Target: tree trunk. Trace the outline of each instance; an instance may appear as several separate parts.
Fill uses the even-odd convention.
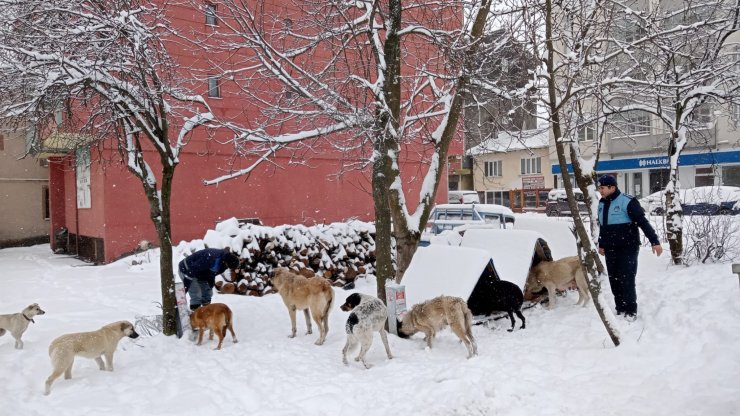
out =
[[[576,236],[579,247],[579,254],[584,261],[590,290],[594,304],[605,328],[615,346],[619,346],[620,342],[618,331],[607,318],[601,293],[601,288],[597,263],[597,254],[591,243],[590,239],[579,213],[568,171],[560,124],[560,107],[562,103],[557,94],[557,75],[554,67],[556,49],[554,45],[552,29],[553,21],[553,0],[545,0],[545,33],[547,57],[546,61],[548,96],[547,104],[559,163],[563,177],[563,181],[574,222]],[[574,169],[580,169],[579,159],[571,160]]]
[[[400,283],[404,274],[407,269],[416,250],[420,239],[420,233],[412,232],[400,233],[396,232],[396,283]]]
[[[683,264],[683,220],[683,212],[680,206],[674,206],[676,197],[675,192],[671,190],[665,192],[666,204],[666,214],[665,221],[666,233],[670,248],[672,261],[675,265],[679,265]],[[674,187],[677,185],[674,181]],[[673,173],[670,175],[673,177]]]
[[[675,265],[683,264],[683,212],[680,199],[677,197],[679,189],[678,174],[678,168],[677,164],[671,163],[670,178],[670,182],[672,186],[667,189],[665,195],[665,224],[666,234],[669,244],[672,260]],[[668,148],[668,156],[670,160],[677,159],[676,154],[679,150],[676,142],[678,138],[678,132],[674,132],[671,137],[671,142]]]
[[[388,193],[388,186],[385,173],[388,162],[388,156],[378,156],[374,162],[373,166],[372,187],[373,197],[375,212],[375,226],[376,230],[375,245],[377,295],[384,303],[386,302],[385,291],[385,282],[394,277],[394,271],[392,258],[391,217]],[[384,148],[382,139],[377,140],[375,146],[379,155]]]

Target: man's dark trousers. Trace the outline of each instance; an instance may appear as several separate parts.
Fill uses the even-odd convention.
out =
[[[616,310],[618,314],[636,315],[637,311],[637,304],[635,280],[637,269],[637,263],[639,251],[639,246],[630,246],[626,247],[609,249],[605,250],[606,265],[612,292],[616,303]]]

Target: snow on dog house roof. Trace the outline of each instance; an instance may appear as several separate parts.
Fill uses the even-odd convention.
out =
[[[543,256],[540,250],[541,243],[540,238],[544,240],[542,235],[538,232],[526,230],[484,229],[471,229],[466,231],[462,238],[461,247],[477,248],[486,250],[497,270],[499,278],[516,284],[523,290],[535,255]]]
[[[456,296],[468,300],[476,287],[481,282],[499,280],[490,255],[487,251],[478,248],[458,247],[434,244],[427,247],[418,247],[405,273],[401,284],[405,286],[406,303],[409,307],[441,295]]]

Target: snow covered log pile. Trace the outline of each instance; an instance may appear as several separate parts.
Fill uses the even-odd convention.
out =
[[[269,227],[250,224],[240,225],[236,217],[216,224],[215,230],[208,230],[203,239],[180,243],[176,249],[180,259],[200,249],[230,247],[233,252],[239,253],[241,260],[239,275],[235,277],[217,278],[216,287],[222,293],[234,293],[260,296],[272,292],[271,279],[272,270],[277,267],[289,267],[298,273],[308,277],[318,275],[328,279],[336,286],[343,286],[366,274],[374,274],[375,244],[373,237],[375,230],[373,224],[357,221],[307,227],[300,225],[284,225],[276,227]]]

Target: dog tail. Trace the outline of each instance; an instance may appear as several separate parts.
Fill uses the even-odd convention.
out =
[[[331,309],[333,304],[334,298],[334,292],[330,285],[327,294],[328,298],[323,313],[323,325],[325,329],[325,333],[328,332],[328,322],[329,312]]]
[[[472,326],[473,320],[472,313],[468,307],[463,303],[463,311],[465,322],[465,328],[466,334],[472,346],[473,355],[477,355],[477,344],[475,339],[472,333]]]

